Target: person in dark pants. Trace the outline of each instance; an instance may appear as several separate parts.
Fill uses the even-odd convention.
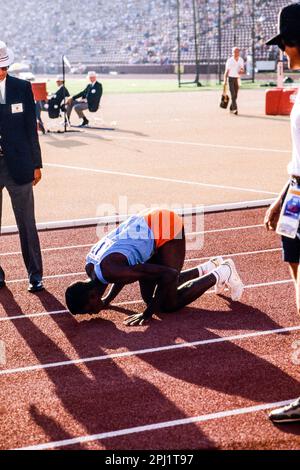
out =
[[[42,260],[39,240],[35,222],[33,188],[41,179],[41,171],[42,165],[41,152],[37,133],[35,104],[30,83],[8,75],[8,68],[13,62],[13,53],[7,48],[5,43],[0,40],[0,222],[1,224],[2,200],[2,191],[5,186],[10,196],[19,232],[22,252],[29,278],[29,292],[36,292],[43,289],[42,275],[43,273]],[[0,289],[5,286],[5,273],[0,267]]]
[[[70,95],[70,94],[68,90],[65,86],[65,84],[62,76],[57,76],[56,82],[57,86],[57,90],[53,95],[49,97],[48,102],[48,112],[50,119],[54,119],[59,117],[61,111],[64,111],[64,106],[66,102],[66,97],[67,99]]]
[[[67,117],[70,122],[70,118],[73,107],[78,115],[82,120],[80,127],[88,126],[89,122],[82,111],[87,110],[91,112],[95,112],[98,110],[103,91],[103,88],[101,83],[97,81],[97,74],[92,71],[88,73],[88,77],[91,83],[81,92],[74,96],[69,98],[67,102]],[[77,99],[81,98],[81,100]]]
[[[290,188],[299,191],[300,185],[300,90],[298,92],[291,115],[292,146],[293,144],[292,158],[288,166],[289,179],[276,199],[268,209],[265,218],[265,223],[267,230],[276,230],[282,208],[287,194]],[[276,45],[284,52],[288,59],[288,65],[290,70],[300,70],[300,2],[286,6],[282,9],[279,16],[279,29],[278,34],[267,42],[267,45]],[[300,315],[300,226],[298,232],[294,238],[282,237],[283,260],[290,265],[289,266],[295,289],[297,310]],[[300,423],[300,397],[298,399],[279,408],[272,411],[269,415],[270,420],[275,423]]]
[[[45,102],[43,101],[37,101],[35,102],[36,114],[36,118],[38,126],[38,128],[44,135],[46,132],[45,127],[42,119],[41,114]]]
[[[232,49],[233,56],[227,60],[224,78],[224,83],[227,84],[228,79],[229,88],[231,96],[231,100],[232,100],[230,108],[230,112],[237,115],[238,113],[237,100],[239,88],[239,81],[240,77],[244,72],[244,60],[240,56],[240,52],[239,48],[235,47]]]

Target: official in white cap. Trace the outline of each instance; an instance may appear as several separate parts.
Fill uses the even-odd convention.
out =
[[[60,85],[64,84],[64,79],[62,75],[57,75],[56,78],[56,84],[57,82],[58,86],[62,86]]]
[[[30,82],[11,77],[8,73],[8,69],[14,60],[14,55],[4,42],[0,41],[0,221],[1,223],[2,191],[5,186],[11,199],[13,209],[19,231],[22,252],[29,278],[29,292],[36,292],[43,289],[42,277],[43,271],[40,245],[35,221],[33,188],[41,179],[42,158],[37,131],[35,104]],[[0,267],[0,288],[5,287],[5,273]]]
[[[14,61],[14,54],[12,50],[8,48],[4,42],[0,41],[0,67],[2,68],[9,67]]]
[[[66,103],[66,97],[67,99],[70,95],[70,94],[68,90],[65,86],[65,84],[64,79],[62,75],[57,75],[56,80],[57,87],[58,87],[55,93],[49,97],[48,102],[48,114],[51,119],[55,119],[59,117],[61,111],[64,111],[64,107]]]
[[[97,112],[103,92],[103,88],[101,83],[97,81],[97,75],[95,71],[88,71],[88,78],[90,83],[83,91],[69,98],[67,108],[67,115],[69,122],[72,110],[74,108],[79,118],[83,120],[80,127],[88,126],[89,122],[83,112],[84,110],[88,110],[93,113],[93,112]],[[81,100],[78,99],[81,98]]]

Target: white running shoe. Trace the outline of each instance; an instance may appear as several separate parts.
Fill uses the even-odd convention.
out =
[[[200,269],[201,267],[202,275],[204,276],[209,274],[223,263],[224,261],[222,257],[216,257],[209,259],[209,261],[198,266],[199,271]]]
[[[226,287],[226,283],[222,281],[220,277],[218,277],[218,280],[215,286],[215,293],[218,295],[222,294],[224,291]],[[214,270],[224,264],[224,259],[220,256],[217,257],[212,258],[208,261],[214,265],[214,266],[213,270]],[[212,270],[206,273],[209,274]]]
[[[220,265],[224,263],[224,259],[220,256],[216,256],[218,257],[211,258],[210,261],[216,266],[214,267],[219,267]]]
[[[230,269],[231,272],[229,277],[227,281],[225,281],[225,284],[229,289],[232,301],[238,301],[241,299],[244,289],[244,285],[238,273],[234,263],[232,259],[228,259],[224,261],[223,265],[227,265]]]
[[[216,267],[220,269],[216,269],[215,273],[214,271],[217,281],[215,285],[215,291],[216,295],[218,295],[223,294],[226,288],[226,280],[228,275],[227,273],[229,266],[226,265],[226,274],[221,271],[221,270],[224,265],[224,261],[218,266]]]

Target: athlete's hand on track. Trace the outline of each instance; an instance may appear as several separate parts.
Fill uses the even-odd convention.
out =
[[[126,319],[124,322],[126,325],[131,326],[139,326],[144,324],[148,322],[152,318],[150,317],[145,315],[145,313],[141,313],[143,314],[135,314],[128,317]]]
[[[275,231],[276,229],[280,214],[280,204],[276,203],[277,204],[272,204],[267,211],[264,219],[264,223],[266,227],[267,230]]]

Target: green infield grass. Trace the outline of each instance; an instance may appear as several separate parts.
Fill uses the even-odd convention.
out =
[[[106,94],[135,93],[143,93],[186,92],[200,92],[204,90],[217,90],[222,88],[214,81],[208,85],[207,81],[203,81],[203,86],[197,87],[194,83],[184,84],[183,83],[180,89],[175,76],[174,79],[169,79],[121,78],[104,78],[100,76],[99,79],[103,85],[104,91]],[[66,78],[66,85],[71,95],[73,95],[84,89],[88,83],[87,79],[77,78]],[[242,86],[244,88],[258,88],[261,86],[262,82],[253,83],[249,81],[243,81]],[[53,93],[56,89],[55,79],[47,79],[47,88],[48,92]],[[38,81],[43,80],[39,76]]]

